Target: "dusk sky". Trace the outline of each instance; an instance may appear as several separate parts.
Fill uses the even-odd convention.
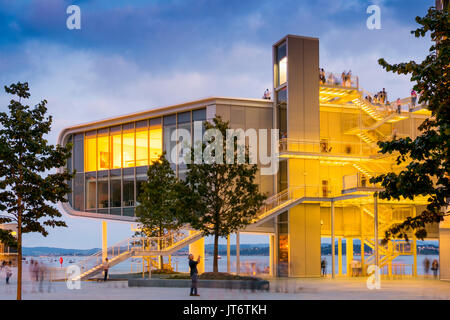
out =
[[[320,64],[325,70],[339,73],[350,70],[359,77],[359,86],[372,93],[386,88],[389,100],[407,97],[412,86],[407,77],[386,73],[376,61],[383,56],[388,62],[420,61],[426,56],[431,43],[428,38],[416,38],[409,32],[417,27],[414,17],[425,15],[426,11],[435,1],[413,0],[377,1],[335,0],[330,1],[270,0],[187,0],[79,1],[45,0],[23,1],[0,0],[0,87],[20,81],[30,83],[31,99],[28,104],[33,105],[44,99],[48,100],[48,112],[55,118],[49,141],[55,144],[59,131],[67,126],[173,104],[209,96],[260,98],[266,88],[272,88],[271,45],[288,33],[320,38]],[[25,235],[25,246],[46,246],[70,248],[89,248],[101,246],[101,222],[97,220],[64,216],[69,228],[51,229],[48,238],[35,234]],[[108,243],[112,244],[131,236],[130,224],[110,222]],[[367,7],[375,3],[381,7],[381,30],[370,30],[366,27]],[[81,30],[70,30],[66,27],[67,7],[73,3],[81,8]],[[0,92],[0,111],[6,111],[10,97]],[[267,238],[259,236],[243,236],[241,242],[264,242]]]

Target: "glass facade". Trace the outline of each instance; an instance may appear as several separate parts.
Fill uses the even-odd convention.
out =
[[[283,84],[287,82],[287,56],[286,43],[283,43],[277,47],[277,77],[277,86],[283,85]]]
[[[135,213],[135,209],[141,190],[142,183],[147,180],[147,172],[149,164],[158,159],[164,150],[168,154],[173,151],[177,154],[184,154],[182,141],[171,141],[171,136],[178,129],[184,129],[192,133],[193,121],[206,121],[206,109],[199,109],[161,117],[149,119],[70,135],[67,141],[73,143],[72,156],[68,161],[67,168],[71,170],[76,170],[76,175],[70,183],[73,191],[69,195],[69,204],[74,210],[132,217]],[[186,165],[181,163],[179,156],[172,167],[176,174],[182,178],[185,174]]]

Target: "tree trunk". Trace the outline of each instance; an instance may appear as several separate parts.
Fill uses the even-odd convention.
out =
[[[218,272],[218,239],[219,241],[218,233],[215,233],[214,238],[214,253],[213,268],[213,272]]]
[[[17,237],[18,235],[17,244],[17,260],[18,258],[17,265],[17,300],[21,300],[22,296],[22,230],[21,226],[22,222],[22,215],[21,210],[19,205],[18,221],[17,230]],[[19,203],[20,205],[20,201],[19,199]]]

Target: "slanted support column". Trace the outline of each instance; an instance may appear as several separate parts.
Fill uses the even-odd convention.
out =
[[[343,271],[342,256],[342,239],[340,236],[338,239],[338,275],[341,276],[343,275]]]
[[[197,259],[200,254],[201,258],[200,262],[197,266],[198,273],[200,274],[205,272],[205,247],[204,238],[202,238],[189,245],[189,253],[193,254],[194,255],[194,259],[197,260]],[[190,231],[190,233],[194,232],[195,231]]]
[[[240,235],[238,231],[236,234],[236,274],[240,275]]]
[[[231,257],[230,250],[231,252],[230,247],[230,235],[228,235],[227,238],[227,273],[230,273],[231,271],[231,259],[230,255]]]
[[[347,238],[346,241],[346,247],[347,271],[347,276],[353,276],[353,271],[351,267],[351,264],[353,260],[353,238]]]
[[[108,254],[107,249],[108,251],[107,244],[107,221],[102,220],[102,261],[106,261],[105,260],[108,256]]]
[[[334,201],[331,201],[331,245],[332,265],[332,277],[334,280],[335,276],[335,229],[334,225],[335,219],[335,212]]]

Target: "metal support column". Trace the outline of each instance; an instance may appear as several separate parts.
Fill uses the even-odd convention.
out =
[[[334,202],[332,199],[331,204],[331,245],[332,265],[332,277],[334,280],[335,276],[335,223],[334,225],[335,219],[335,211]]]

